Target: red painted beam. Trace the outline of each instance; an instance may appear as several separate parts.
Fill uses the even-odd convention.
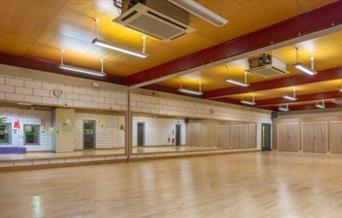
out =
[[[226,88],[216,90],[208,91],[204,93],[204,98],[210,99],[214,99],[221,98],[224,96],[238,94],[254,92],[258,91],[267,90],[286,87],[297,85],[301,85],[311,83],[324,81],[338,79],[342,78],[342,66],[337,68],[329,69],[321,71],[317,74],[313,76],[303,75],[298,75],[290,77],[280,78],[277,79],[253,83],[248,87],[243,87],[237,86]]]
[[[37,59],[35,59],[27,57],[12,55],[3,53],[0,53],[0,63],[2,64],[9,65],[37,70],[51,72],[53,73],[65,75],[83,78],[113,83],[120,84],[124,83],[123,82],[122,77],[116,76],[107,73],[105,77],[96,77],[88,75],[77,73],[70,72],[61,70],[59,67],[59,63],[54,62],[45,60]]]
[[[311,94],[295,96],[297,97],[297,101],[296,102],[310,101],[314,100],[333,99],[338,98],[342,98],[342,92],[338,91],[333,91],[329,92],[317,93]],[[269,106],[281,104],[286,103],[293,103],[293,102],[284,98],[273,98],[275,99],[271,99],[256,101],[256,106],[259,107],[269,107]]]
[[[299,35],[305,35],[330,28],[332,25],[337,25],[342,24],[342,1],[338,1],[333,3],[286,20],[268,27],[256,31],[217,45],[177,59],[172,61],[146,70],[129,76],[125,78],[125,84],[132,85],[155,79],[204,65],[224,59],[236,56],[274,44],[286,41],[291,39],[295,39]]]

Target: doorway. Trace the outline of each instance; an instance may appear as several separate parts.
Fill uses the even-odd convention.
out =
[[[181,144],[181,128],[182,128],[181,124],[176,124],[175,140],[175,144],[178,146],[182,145]]]
[[[96,146],[96,121],[94,120],[84,120],[83,123],[83,148],[86,149],[94,149]]]
[[[262,142],[261,147],[263,151],[270,151],[271,149],[271,124],[267,124],[263,123],[262,126]]]
[[[145,144],[145,123],[137,123],[137,146],[139,147],[143,147]]]

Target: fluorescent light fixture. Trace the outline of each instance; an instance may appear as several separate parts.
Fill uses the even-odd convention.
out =
[[[253,101],[242,100],[240,101],[242,104],[254,106],[256,103]]]
[[[325,103],[323,99],[320,104],[320,102],[316,103],[315,107],[321,109],[325,109]]]
[[[226,82],[240,86],[244,87],[248,87],[250,84],[236,80],[232,79],[227,79]]]
[[[93,44],[109,49],[123,53],[127,54],[141,58],[146,58],[147,56],[148,55],[143,52],[136,51],[128,48],[126,48],[112,44],[106,42],[102,40],[95,38],[92,42]]]
[[[294,67],[300,71],[304,73],[312,76],[313,75],[317,74],[317,72],[311,68],[305,65],[300,63],[297,63],[292,66]]]
[[[255,99],[255,95],[253,95],[252,101],[244,100],[243,99],[239,102],[246,105],[254,106],[256,104]]]
[[[62,65],[59,65],[60,68],[64,70],[70,71],[77,72],[90,75],[97,76],[101,76],[101,77],[105,76],[105,74],[102,70],[100,71],[96,71],[83,68],[76,67],[68,65],[60,64]]]
[[[227,24],[228,22],[226,19],[213,12],[200,4],[193,0],[167,0],[170,2],[185,10],[194,15],[218,27],[221,27]]]
[[[250,84],[247,83],[247,72],[245,72],[244,77],[244,82],[238,80],[232,79],[227,79],[226,82],[240,86],[244,87],[248,87]],[[228,67],[227,65],[227,69],[228,71]]]
[[[297,99],[297,98],[292,96],[286,95],[282,97],[291,101],[296,101]]]
[[[293,93],[291,97],[291,95],[284,95],[283,98],[284,98],[291,101],[296,101],[297,99],[296,95],[296,91],[297,90],[293,89]]]
[[[203,92],[201,91],[197,91],[183,88],[179,88],[178,91],[189,94],[193,95],[197,95],[198,96],[203,95]]]
[[[283,112],[288,112],[289,110],[288,104],[284,105],[286,106],[281,106],[277,109],[280,111]]]

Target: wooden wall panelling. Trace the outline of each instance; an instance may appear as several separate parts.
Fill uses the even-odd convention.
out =
[[[256,129],[257,129],[256,127],[256,123],[252,123],[248,125],[248,142],[247,147],[250,148],[255,148],[256,146],[256,135],[257,137]]]
[[[287,147],[288,151],[293,151],[298,152],[300,149],[300,131],[299,124],[291,124],[287,126],[287,131],[288,135],[287,142]]]
[[[247,146],[248,127],[248,124],[232,124],[231,127],[230,134],[231,132],[230,143],[232,148],[237,149],[242,148],[246,148]]]
[[[227,148],[231,147],[230,140],[230,125],[226,124],[228,125],[217,125],[215,129],[216,129],[216,146],[220,147],[224,147]]]
[[[279,151],[299,151],[299,124],[297,123],[279,123],[277,127],[277,147]]]
[[[302,125],[302,142],[303,150],[304,152],[325,153],[327,150],[328,139],[327,134],[327,122],[303,122]]]
[[[333,153],[342,153],[342,121],[331,121],[330,124],[330,151]]]

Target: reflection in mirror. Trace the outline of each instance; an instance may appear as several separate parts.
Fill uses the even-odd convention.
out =
[[[141,114],[133,115],[133,130],[132,134],[133,152],[138,154],[151,153],[180,152],[202,151],[223,150],[239,150],[256,148],[256,123],[247,122],[227,121],[204,119],[199,119],[172,117]]]
[[[10,104],[1,103],[0,108],[0,161],[11,160],[33,160],[37,159],[48,160],[54,160],[61,162],[66,158],[102,158],[119,155],[123,156],[125,153],[125,117],[123,112],[92,110],[86,110],[67,108],[57,108],[41,106]]]

